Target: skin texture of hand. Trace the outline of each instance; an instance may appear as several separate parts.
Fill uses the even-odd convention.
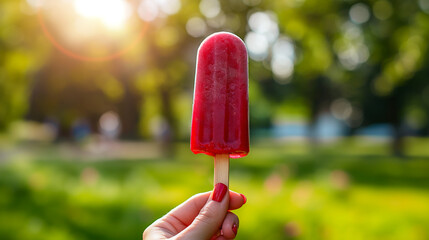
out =
[[[244,195],[228,190],[224,184],[217,184],[213,192],[202,193],[195,195],[183,203],[172,210],[164,216],[156,221],[145,230],[143,234],[143,240],[209,240],[222,240],[235,239],[239,223],[238,217],[233,213],[229,211],[240,208],[246,201]]]

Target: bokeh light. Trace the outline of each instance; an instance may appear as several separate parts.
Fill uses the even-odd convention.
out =
[[[138,13],[141,19],[149,22],[154,20],[158,17],[159,11],[158,7],[154,1],[144,0],[142,1],[141,1],[138,7]]]
[[[237,213],[242,223],[236,239],[306,239],[429,240],[429,160],[429,56],[429,0],[318,1],[312,0],[192,0],[2,0],[0,15],[0,238],[12,240],[93,240],[140,239],[143,229],[194,194],[212,189],[213,177],[212,157],[192,154],[189,147],[196,54],[201,41],[212,32],[229,31],[243,39],[249,52],[249,117],[251,143],[249,157],[230,161],[230,186],[250,199]]]
[[[429,0],[418,0],[418,4],[421,10],[424,11],[424,12],[429,14]]]
[[[364,23],[368,21],[370,17],[370,14],[368,6],[362,3],[356,3],[358,4],[354,4],[350,9],[349,14],[351,20],[355,23],[360,24]]]
[[[281,38],[277,39],[272,48],[271,68],[280,83],[285,83],[289,82],[291,75],[293,74],[295,57],[295,52],[294,47],[290,39],[284,37]]]
[[[251,58],[256,61],[260,61],[265,59],[268,55],[269,45],[267,38],[263,35],[259,33],[251,32],[249,32],[246,36],[244,40],[248,49],[250,58]]]
[[[44,0],[26,0],[29,5],[34,8],[37,9],[43,6],[44,2]]]
[[[207,24],[211,27],[215,29],[222,29],[225,24],[227,19],[226,18],[225,14],[222,12],[220,12],[220,13],[213,17],[207,19]]]
[[[113,111],[109,111],[101,115],[99,122],[100,132],[105,136],[108,138],[114,139],[118,137],[120,133],[121,129],[121,124],[120,119],[117,113]]]
[[[350,103],[350,102],[343,98],[339,98],[341,99],[337,99],[332,102],[330,108],[332,115],[336,118],[340,120],[344,120],[349,119],[352,114],[352,110],[353,112],[352,106]]]
[[[160,17],[163,18],[167,17],[167,16],[176,14],[181,8],[181,1],[179,0],[141,0],[138,6],[137,11],[139,16],[143,21],[150,22]]]
[[[179,0],[157,0],[158,6],[159,6],[161,11],[167,15],[172,15],[177,13],[181,8],[181,1]]]
[[[339,58],[340,62],[346,69],[350,70],[354,70],[360,65],[365,62],[369,59],[370,53],[368,48],[365,43],[363,35],[361,29],[357,26],[347,21],[342,28],[343,33],[343,37],[338,39],[334,43],[334,49]]]
[[[279,32],[277,21],[277,20],[274,13],[272,12],[256,12],[252,14],[251,14],[248,21],[249,26],[252,31],[256,33],[264,35],[267,38],[268,42],[272,43],[277,39]]]
[[[213,18],[217,16],[221,11],[220,2],[217,0],[201,0],[200,4],[199,5],[200,12],[207,18]]]
[[[376,1],[373,6],[373,13],[375,17],[381,20],[385,20],[391,17],[393,13],[393,9],[392,5],[389,1],[385,0],[378,0],[380,1]]]
[[[205,35],[207,30],[207,26],[205,22],[202,18],[197,17],[193,17],[188,20],[186,24],[186,30],[188,33],[190,35],[194,37],[200,37]]]
[[[100,20],[109,27],[113,28],[117,28],[122,27],[131,15],[131,9],[127,1],[123,0],[111,0],[107,1],[101,0],[74,0],[74,7],[77,13],[84,17],[91,18],[95,18]]]
[[[269,56],[269,51],[271,47],[277,39],[279,35],[279,30],[277,20],[275,14],[272,12],[256,12],[251,14],[248,20],[248,25],[251,30],[247,34],[245,38],[245,42],[249,51],[249,57],[256,61],[261,61],[265,59]],[[280,64],[276,63],[274,64],[277,66]]]

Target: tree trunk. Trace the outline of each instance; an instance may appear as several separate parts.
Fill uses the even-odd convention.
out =
[[[389,108],[389,118],[393,126],[394,131],[393,136],[393,138],[391,144],[391,153],[398,157],[403,157],[404,155],[404,141],[403,143],[404,133],[402,128],[401,119],[401,105],[399,97],[397,93],[393,93],[389,100],[390,101]]]

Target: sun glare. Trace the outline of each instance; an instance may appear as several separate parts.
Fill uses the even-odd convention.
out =
[[[122,27],[131,15],[131,10],[129,4],[124,0],[75,0],[74,5],[75,11],[80,15],[87,18],[91,18],[100,20],[104,25],[110,28],[115,29]]]

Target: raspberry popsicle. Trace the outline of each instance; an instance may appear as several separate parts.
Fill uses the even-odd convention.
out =
[[[221,32],[210,35],[202,42],[198,50],[195,83],[192,121],[191,140],[191,149],[195,154],[202,153],[214,156],[215,160],[215,173],[214,184],[221,182],[228,186],[229,172],[229,157],[236,158],[246,156],[249,151],[248,99],[248,62],[247,51],[243,41],[234,34],[225,32]]]

